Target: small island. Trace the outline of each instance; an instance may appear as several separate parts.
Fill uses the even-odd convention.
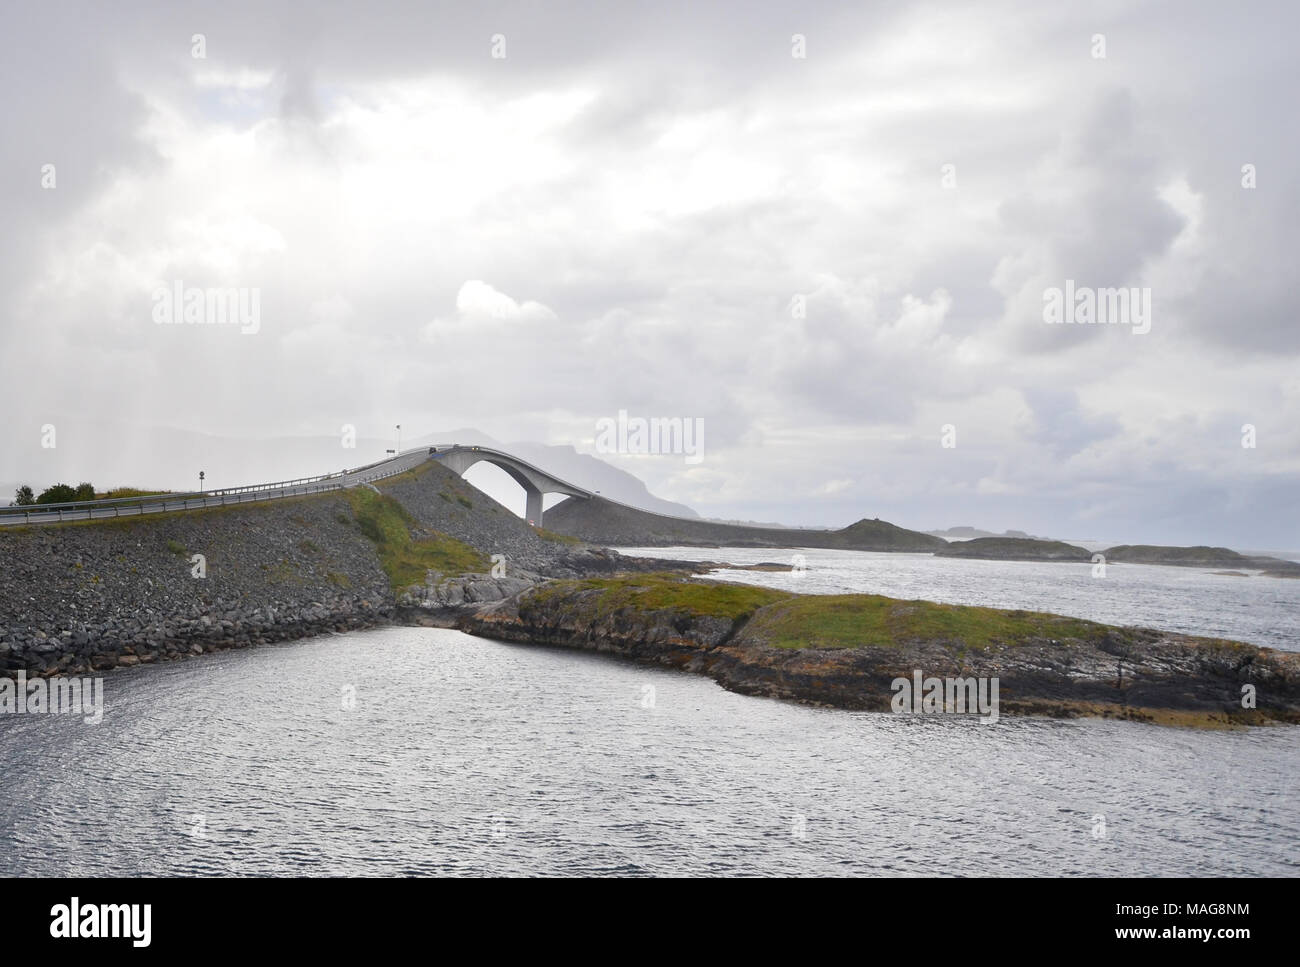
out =
[[[847,709],[890,711],[893,682],[922,670],[926,676],[999,679],[1001,714],[1064,717],[1094,716],[1203,727],[1300,722],[1300,655],[1236,642],[1137,628],[1124,628],[1046,613],[954,605],[865,594],[801,595],[760,587],[701,580],[672,572],[548,582],[465,612],[455,625],[468,633],[524,644],[555,645],[604,652],[708,675],[724,687],[737,692]],[[1258,696],[1258,703],[1242,702],[1245,694]]]
[[[1083,548],[1060,541],[1022,538],[988,537],[950,543],[934,551],[935,556],[970,558],[994,560],[1035,561],[1073,561],[1086,562],[1091,560],[1092,553]]]

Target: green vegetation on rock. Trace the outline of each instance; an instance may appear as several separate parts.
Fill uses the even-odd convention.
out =
[[[954,542],[935,550],[935,556],[1011,560],[1091,561],[1091,553],[1084,548],[1061,541],[1015,538],[991,537]]]
[[[544,540],[560,543],[571,546],[578,545],[582,543],[580,539],[569,535],[562,534],[539,527],[534,527],[535,533]],[[495,512],[497,508],[491,508]]]
[[[943,641],[981,650],[995,644],[1017,645],[1033,639],[1078,640],[1099,641],[1115,630],[1094,622],[1044,613],[944,604],[918,600],[906,601],[877,595],[851,594],[797,596],[763,609],[754,616],[746,630],[746,636],[780,648],[831,648],[891,646],[917,641]]]
[[[553,600],[553,596],[580,598],[602,615],[629,608],[641,611],[667,610],[737,621],[748,618],[744,633],[747,640],[782,648],[843,648],[891,646],[921,641],[942,641],[977,650],[998,644],[1017,645],[1033,640],[1100,641],[1123,631],[1102,624],[1053,614],[902,600],[876,595],[801,595],[750,585],[696,580],[677,574],[655,573],[553,582],[533,593],[538,602]],[[593,597],[582,592],[601,592]]]
[[[416,465],[411,469],[390,477],[385,478],[377,482],[378,486],[387,489],[396,484],[418,480],[430,471],[434,465],[431,461],[427,461]]]
[[[618,577],[560,581],[549,584],[534,594],[541,601],[553,596],[585,591],[600,591],[594,602],[598,613],[609,613],[624,608],[679,611],[696,616],[718,617],[734,621],[751,614],[761,607],[791,597],[787,593],[754,586],[694,581],[677,574],[667,573],[649,573]]]
[[[1193,546],[1120,545],[1106,549],[1104,553],[1108,561],[1143,563],[1158,563],[1204,565],[1225,565],[1248,561],[1243,555],[1224,547]]]
[[[428,532],[429,536],[413,537],[411,532],[419,526],[402,505],[393,498],[365,487],[358,487],[345,491],[362,533],[374,543],[382,566],[393,587],[398,590],[423,583],[429,570],[451,575],[486,572],[491,564],[483,554],[454,538],[438,532]]]

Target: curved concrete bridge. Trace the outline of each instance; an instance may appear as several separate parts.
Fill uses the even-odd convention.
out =
[[[488,448],[451,444],[410,449],[385,460],[359,468],[309,478],[209,491],[40,505],[0,507],[0,526],[42,524],[135,516],[154,513],[196,510],[233,504],[277,499],[366,485],[410,470],[434,458],[460,475],[480,461],[488,461],[502,468],[523,487],[527,495],[527,520],[536,526],[541,526],[543,494],[558,493],[589,499],[594,493],[562,480],[510,454]]]
[[[485,447],[450,444],[430,448],[430,456],[461,476],[477,463],[486,461],[501,468],[525,490],[527,498],[525,519],[532,525],[541,527],[543,514],[543,496],[548,493],[557,493],[580,498],[590,498],[594,496],[592,492],[562,480],[511,454]]]

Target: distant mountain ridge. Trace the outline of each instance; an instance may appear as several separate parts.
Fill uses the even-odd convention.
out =
[[[1052,540],[1052,538],[1031,535],[1021,530],[1007,530],[999,534],[987,531],[971,526],[956,526],[941,530],[928,530],[923,532],[949,541],[991,538],[1001,538],[1031,540]]]
[[[857,550],[915,552],[933,551],[946,545],[942,539],[900,527],[878,519],[864,519],[835,531],[789,528],[747,527],[699,519],[689,520],[676,519],[618,505],[598,497],[591,499],[568,498],[547,512],[546,525],[548,529],[594,543],[612,546],[659,546],[688,545],[710,547],[812,547]]]

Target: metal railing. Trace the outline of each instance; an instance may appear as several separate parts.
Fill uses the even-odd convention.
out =
[[[427,447],[419,447],[362,467],[306,478],[206,491],[35,505],[0,507],[0,526],[56,523],[68,521],[103,519],[176,511],[192,510],[317,493],[353,487],[400,474],[417,466],[431,456]]]

